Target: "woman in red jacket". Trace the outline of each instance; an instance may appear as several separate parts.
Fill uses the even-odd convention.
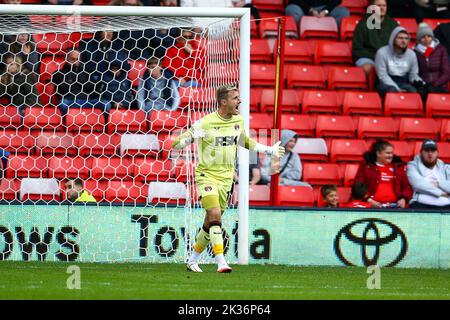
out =
[[[364,182],[368,187],[369,198],[368,200],[374,208],[382,208],[391,207],[405,208],[414,193],[409,183],[406,173],[406,165],[399,157],[394,155],[393,147],[388,141],[381,140],[374,143],[371,147],[370,151],[364,154],[365,162],[361,164],[355,178],[355,182]]]

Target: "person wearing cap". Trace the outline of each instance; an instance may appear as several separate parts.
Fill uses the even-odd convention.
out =
[[[417,38],[418,42],[414,49],[417,57],[419,68],[419,75],[426,83],[423,99],[426,100],[426,95],[429,93],[441,93],[448,92],[448,82],[450,79],[450,70],[447,50],[439,41],[434,35],[433,31],[427,23],[420,23],[417,33]]]
[[[279,164],[275,169],[272,165],[271,156],[266,156],[263,161],[261,167],[261,179],[263,183],[270,183],[271,175],[279,173],[279,185],[300,186],[307,186],[311,187],[308,183],[301,181],[302,173],[302,164],[299,155],[293,152],[295,146],[298,138],[298,137],[295,131],[284,129],[281,133],[281,146],[285,147],[285,155],[279,160]]]
[[[389,39],[388,45],[381,47],[377,52],[375,58],[375,66],[377,75],[379,80],[378,89],[380,95],[384,97],[387,92],[418,92],[417,88],[423,87],[425,83],[418,74],[419,72],[417,58],[413,50],[409,49],[410,36],[405,28],[398,26],[393,30]]]
[[[431,139],[426,139],[422,144],[420,154],[416,155],[412,161],[407,164],[407,177],[414,191],[413,197],[410,201],[410,208],[421,209],[450,209],[450,166],[446,164],[438,158],[438,147],[437,142]]]

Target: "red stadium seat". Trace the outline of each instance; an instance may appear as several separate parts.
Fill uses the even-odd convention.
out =
[[[413,139],[424,139],[429,138],[434,139],[438,139],[438,129],[434,119],[430,118],[400,118],[399,137],[400,140]]]
[[[324,71],[321,66],[302,65],[296,65],[294,66],[289,66],[287,73],[287,87],[292,89],[299,88],[311,88],[326,89],[326,76]]]
[[[352,53],[350,47],[347,43],[343,42],[325,41],[321,41],[316,44],[314,56],[314,64],[342,64],[349,65],[353,63],[352,57]]]
[[[176,204],[180,205],[185,203],[187,194],[188,192],[185,184],[178,182],[150,182],[148,189],[148,203],[155,203]],[[195,196],[195,188],[191,191]],[[196,196],[192,198],[196,200]]]
[[[437,142],[439,155],[438,153],[438,158],[446,163],[450,163],[450,143],[448,142]],[[414,152],[413,156],[416,155],[420,154],[421,144],[422,146],[422,141],[417,141],[414,147]]]
[[[297,153],[300,155],[302,161],[328,162],[328,149],[326,143],[324,139],[316,138],[299,138],[292,152]]]
[[[251,44],[250,51],[250,58],[252,63],[256,62],[263,63],[272,63],[272,54],[270,49],[269,44],[267,39],[252,39],[250,43]]]
[[[75,141],[75,146],[79,151],[80,156],[87,156],[91,155],[93,156],[112,155],[116,154],[116,152],[120,143],[120,135],[116,134],[105,134],[101,133],[99,134],[95,133],[93,134],[89,133],[87,134],[81,134],[76,136]]]
[[[128,62],[131,68],[130,69],[127,74],[128,77],[131,82],[133,87],[138,87],[139,85],[139,78],[140,80],[147,69],[146,61],[144,60],[128,60]]]
[[[418,93],[387,93],[385,97],[384,105],[385,111],[385,116],[423,116],[424,113],[422,99]]]
[[[426,117],[450,117],[450,94],[443,94],[431,93],[427,95],[426,108]]]
[[[261,99],[262,89],[256,88],[252,88],[250,91],[250,112],[252,113],[261,111],[260,110],[260,105]]]
[[[389,117],[379,117],[367,116],[363,116],[359,118],[358,131],[358,139],[375,138],[392,139],[396,139],[397,136],[396,131],[396,127],[395,123],[393,119]]]
[[[354,180],[360,165],[361,164],[352,163],[348,163],[346,164],[345,165],[344,174],[343,178],[345,187],[350,187],[354,184]]]
[[[365,13],[368,6],[368,0],[342,0],[341,4],[340,5],[347,8],[350,12],[350,14],[359,16]]]
[[[120,155],[124,156],[147,157],[157,157],[162,156],[161,144],[158,138],[155,134],[122,134],[120,142]]]
[[[252,3],[255,6],[260,10],[263,11],[275,11],[284,12],[284,8],[285,4],[284,5],[284,0],[253,0]]]
[[[59,33],[47,33],[43,34],[32,34],[33,39],[36,44],[36,49],[41,53],[45,55],[49,55],[53,54],[58,55],[65,55],[67,50],[70,48],[74,48],[76,47],[79,39],[74,38],[71,34]]]
[[[354,31],[357,25],[361,19],[361,17],[357,16],[349,16],[351,17],[346,17],[342,18],[340,28],[340,37],[341,41],[347,41],[352,39]]]
[[[297,95],[295,90],[291,89],[285,89],[282,93],[282,105],[278,107],[280,111],[285,112],[292,112],[296,113],[300,112],[300,103],[298,99],[298,95]],[[274,112],[275,89],[262,89],[261,99],[260,112]]]
[[[53,83],[49,83],[37,82],[35,85],[37,91],[39,95],[39,98],[43,106],[55,106],[57,105],[57,101],[55,93],[55,86]]]
[[[76,157],[53,157],[49,159],[49,177],[52,178],[63,179],[76,178],[80,178],[85,179],[89,177],[89,171],[91,167],[92,158],[83,158],[78,156]]]
[[[333,139],[331,143],[331,158],[330,158],[332,162],[337,162],[348,161],[346,162],[355,161],[363,161],[363,155],[368,149],[365,140],[345,139]]]
[[[341,108],[338,102],[338,98],[335,91],[324,91],[308,90],[303,92],[302,109],[302,113],[333,113],[337,114],[341,113]]]
[[[4,130],[0,130],[0,149],[4,149],[7,150],[13,154],[25,154],[29,155],[33,154],[34,147],[35,141],[34,137],[30,135],[28,131],[19,131],[12,129],[7,130],[3,129]]]
[[[310,47],[309,42],[310,41],[302,40],[286,39],[285,43],[284,63],[309,64],[313,64],[313,52]]]
[[[423,22],[428,24],[432,30],[435,30],[440,24],[445,23],[450,23],[450,19],[435,19],[425,18],[423,21]]]
[[[144,111],[140,110],[118,109],[110,110],[109,121],[107,125],[109,133],[137,132],[146,133],[147,123],[146,114]]]
[[[263,38],[277,37],[279,26],[278,28],[279,23],[277,18],[273,19],[261,19],[259,28],[260,32],[260,37]],[[285,32],[286,37],[294,38],[298,38],[298,34],[297,25],[293,16],[285,16],[286,19]]]
[[[302,39],[309,38],[325,38],[338,39],[338,29],[337,24],[335,18],[329,16],[318,18],[311,16],[303,16],[300,22],[300,36]]]
[[[181,111],[168,111],[162,110],[160,111],[154,111],[150,113],[149,118],[149,127],[150,131],[154,132],[171,131],[177,129],[181,129],[186,127],[188,118],[186,114]]]
[[[93,158],[92,161],[91,174],[91,178],[96,179],[123,180],[130,180],[133,176],[133,167],[130,159],[123,157],[101,157],[97,158]]]
[[[66,122],[67,130],[74,133],[83,132],[104,132],[105,120],[104,116],[102,111],[98,109],[78,108],[73,107],[69,108],[68,112],[65,118]]]
[[[394,154],[398,156],[405,162],[412,160],[413,152],[413,148],[411,144],[409,142],[405,141],[396,141],[388,140],[388,142],[392,144],[394,150]]]
[[[314,197],[314,193],[312,188],[304,186],[278,186],[277,190],[278,196],[278,200],[275,204],[275,206],[286,206],[311,207],[315,205]]]
[[[22,122],[22,118],[19,113],[18,111],[18,107],[14,106],[1,106],[0,104],[0,127],[7,128],[16,128],[20,126]]]
[[[20,181],[12,179],[8,179],[4,178],[0,180],[0,199],[5,200],[16,200],[19,191],[20,185]]]
[[[343,115],[382,115],[382,104],[381,99],[378,93],[374,92],[357,92],[347,91],[344,96],[343,103]]]
[[[253,186],[249,186],[249,205],[252,206],[270,206],[271,204],[270,193],[270,189],[268,185],[255,185]]]
[[[401,27],[404,27],[408,32],[413,40],[416,39],[416,35],[418,28],[418,26],[416,20],[413,18],[395,18],[395,19]]]
[[[187,181],[187,177],[190,176],[194,180],[195,168],[197,164],[193,161],[188,162],[184,160],[176,160],[174,167],[172,168],[170,176],[176,180],[176,181],[185,183]]]
[[[25,109],[24,120],[24,125],[32,130],[40,130],[63,131],[65,128],[62,127],[63,120],[60,111],[55,107],[30,107]]]
[[[262,129],[272,129],[273,127],[274,119],[273,121],[273,116],[272,114],[264,113],[252,113],[249,118],[250,126],[251,129],[257,129],[255,130]]]
[[[171,172],[172,168],[172,161],[170,160],[160,161],[162,160],[148,159],[136,159],[133,164],[133,173],[136,178],[137,179],[142,182],[157,181],[167,181]]]
[[[306,137],[314,137],[315,126],[314,122],[310,116],[301,114],[281,114],[281,128],[285,129],[289,129],[295,131],[299,136]]]
[[[109,181],[106,191],[106,200],[111,202],[130,203],[145,203],[148,190],[148,186],[143,184],[139,182],[127,181]]]
[[[442,121],[440,129],[440,140],[443,141],[449,141],[450,139],[450,121],[447,119],[446,119]]]
[[[316,137],[327,137],[350,138],[355,138],[356,131],[350,116],[324,115],[318,115],[316,122]]]
[[[330,184],[341,185],[341,180],[339,172],[338,164],[322,163],[304,163],[303,166],[303,174],[302,176],[304,181],[312,185],[321,185]]]
[[[342,89],[349,90],[363,90],[367,91],[367,82],[366,75],[364,69],[359,67],[341,66],[330,66],[328,73],[328,90],[338,90]]]
[[[250,82],[251,86],[270,87],[274,87],[276,78],[275,65],[271,64],[250,64]]]
[[[203,109],[208,106],[209,106],[215,102],[215,90],[207,88],[185,87],[179,87],[180,101],[180,107],[184,107],[188,105],[192,108],[197,109]]]
[[[350,201],[351,197],[351,188],[349,187],[339,187],[338,186],[337,191],[339,202],[340,205],[344,204]],[[317,206],[320,207],[326,207],[326,204],[325,204],[321,195],[320,190],[317,190]]]
[[[41,156],[18,155],[16,156],[10,156],[8,160],[8,166],[6,172],[6,178],[19,178],[26,177],[47,178],[48,174],[47,165],[48,159]]]
[[[76,155],[78,150],[74,148],[74,139],[73,135],[65,133],[57,133],[44,132],[36,137],[36,153],[39,155],[66,155],[71,156]]]

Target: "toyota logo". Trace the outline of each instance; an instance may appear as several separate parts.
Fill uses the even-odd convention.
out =
[[[402,230],[394,224],[385,220],[374,218],[368,218],[355,221],[344,226],[337,234],[334,241],[334,249],[337,256],[346,266],[356,266],[358,258],[360,257],[364,266],[377,265],[380,261],[387,267],[392,267],[399,263],[406,255],[408,245],[406,237]],[[355,250],[355,244],[360,247],[359,250]]]

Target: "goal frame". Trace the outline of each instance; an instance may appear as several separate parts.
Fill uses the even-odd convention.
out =
[[[0,6],[0,15],[63,15],[98,16],[141,16],[164,17],[184,17],[215,18],[235,18],[239,19],[239,26],[240,43],[239,59],[240,95],[243,102],[240,107],[240,114],[244,117],[245,131],[249,134],[250,75],[250,8],[220,8],[220,10],[216,7],[151,7],[141,6],[137,7],[131,6],[84,6],[56,5],[25,5],[8,4]],[[249,241],[248,237],[249,223],[249,190],[248,186],[249,176],[249,155],[248,150],[239,147],[238,155],[239,163],[239,183],[238,220],[238,263],[244,265],[248,264],[249,256]]]

